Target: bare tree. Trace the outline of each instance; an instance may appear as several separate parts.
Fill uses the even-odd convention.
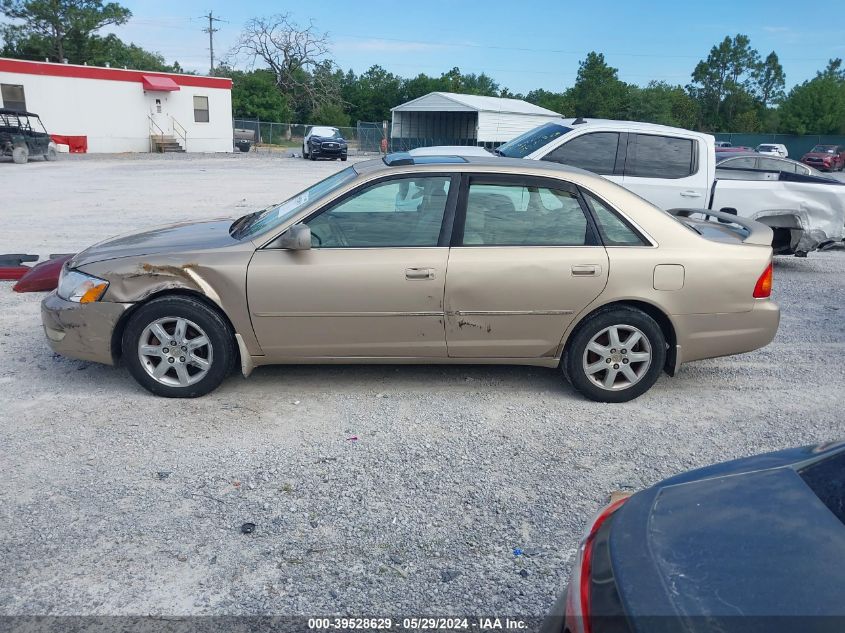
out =
[[[310,103],[312,109],[317,109],[321,104],[340,101],[339,89],[328,73],[313,71],[333,62],[328,58],[329,50],[328,34],[317,31],[312,21],[304,29],[292,21],[289,14],[279,14],[274,16],[255,18],[248,21],[230,55],[234,57],[244,57],[253,66],[258,62],[264,62],[274,74],[277,86],[283,93]]]

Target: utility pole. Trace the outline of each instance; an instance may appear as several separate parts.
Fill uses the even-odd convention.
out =
[[[200,17],[208,20],[208,27],[202,30],[208,33],[209,37],[210,67],[210,75],[214,75],[214,57],[213,38],[213,34],[220,29],[214,28],[214,22],[223,22],[224,20],[214,17],[212,10],[206,15]]]

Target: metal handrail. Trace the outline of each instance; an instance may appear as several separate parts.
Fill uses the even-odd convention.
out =
[[[181,137],[184,143],[184,148],[187,152],[187,131],[172,115],[171,118],[173,125],[173,130],[176,135]],[[181,135],[177,128],[181,129]]]
[[[164,131],[159,126],[154,120],[151,114],[148,114],[149,123],[150,123],[149,129],[150,135],[150,152],[152,153],[154,150],[153,144],[154,128],[159,131],[159,136],[163,138],[165,135]]]

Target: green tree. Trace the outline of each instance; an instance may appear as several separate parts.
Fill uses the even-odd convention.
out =
[[[629,85],[627,119],[654,123],[685,128],[693,128],[696,124],[698,116],[698,107],[694,99],[680,86],[673,86],[665,82],[651,81],[645,89]]]
[[[785,76],[782,66],[776,53],[773,50],[757,67],[753,72],[753,76],[756,87],[757,96],[764,106],[768,106],[779,102],[784,98]]]
[[[404,82],[402,78],[387,71],[380,66],[376,65],[371,67],[360,76],[356,76],[351,70],[345,75],[341,94],[346,106],[347,111],[352,121],[375,121],[390,120],[390,110],[404,101],[405,93]]]
[[[256,118],[262,121],[275,122],[290,122],[292,117],[291,111],[285,98],[277,88],[273,74],[268,69],[259,69],[248,72],[233,70],[225,66],[219,66],[214,73],[218,76],[228,77],[232,79],[232,109],[234,118]]]
[[[722,42],[712,47],[707,59],[699,62],[692,73],[692,83],[688,88],[689,92],[699,103],[701,115],[701,125],[706,129],[714,130],[728,128],[734,116],[743,112],[735,109],[741,104],[747,105],[754,102],[743,98],[741,93],[754,94],[757,89],[756,79],[761,65],[759,53],[751,47],[749,38],[745,35],[738,34],[732,38],[726,36]]]
[[[566,93],[566,97],[572,102],[574,110],[576,116],[600,118],[621,118],[626,109],[628,86],[618,78],[618,69],[608,66],[602,53],[590,52],[585,59],[580,62],[577,77],[574,85]]]
[[[90,65],[101,66],[108,65],[138,70],[147,70],[163,72],[183,72],[177,61],[169,65],[161,54],[154,52],[148,51],[132,43],[127,44],[121,40],[114,34],[110,34],[104,37],[91,36],[86,43],[86,51],[85,59]]]
[[[536,89],[531,91],[525,96],[525,100],[539,106],[553,111],[565,116],[572,116],[574,113],[574,105],[569,97],[564,93],[560,93],[549,91],[542,89]]]
[[[841,59],[830,60],[826,69],[818,73],[816,77],[793,88],[779,108],[780,130],[785,133],[804,134],[845,134],[845,75],[841,70]]]
[[[4,39],[30,52],[37,51],[59,63],[66,58],[72,63],[83,63],[88,60],[84,57],[90,37],[105,26],[125,24],[132,15],[130,10],[114,2],[104,3],[100,0],[0,0],[0,14],[23,23],[3,25]]]

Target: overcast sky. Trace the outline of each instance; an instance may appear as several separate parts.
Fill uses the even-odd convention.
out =
[[[832,57],[845,57],[845,11],[839,2],[817,11],[812,5],[776,0],[710,0],[705,3],[677,1],[642,2],[535,0],[428,0],[413,2],[398,0],[333,0],[289,1],[245,0],[235,3],[218,0],[121,0],[135,14],[129,24],[114,30],[124,39],[163,54],[168,61],[176,60],[187,69],[208,73],[208,35],[202,32],[208,21],[200,17],[210,10],[227,21],[215,24],[215,53],[219,60],[232,46],[247,19],[287,11],[301,24],[313,20],[316,26],[330,35],[333,58],[342,69],[361,72],[376,64],[405,77],[423,72],[436,75],[458,65],[463,72],[485,72],[516,93],[541,88],[558,91],[573,84],[579,62],[590,49],[605,53],[608,63],[618,68],[621,80],[642,85],[653,79],[685,85],[696,62],[706,56],[711,46],[728,34],[745,33],[763,56],[775,49],[784,65],[788,87],[808,79]]]

